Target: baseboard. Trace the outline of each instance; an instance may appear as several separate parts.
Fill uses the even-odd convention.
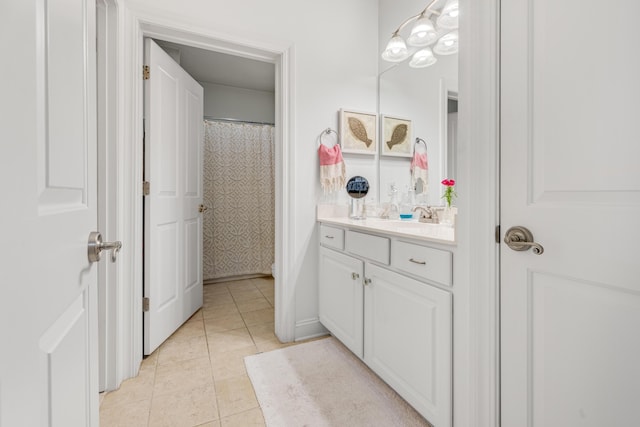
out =
[[[294,341],[299,341],[317,337],[319,336],[326,335],[330,332],[321,324],[318,318],[312,318],[298,321],[295,324]]]

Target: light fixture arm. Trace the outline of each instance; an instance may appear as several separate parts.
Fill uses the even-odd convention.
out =
[[[429,16],[434,15],[439,15],[440,13],[435,10],[429,9],[434,6],[439,0],[432,0],[432,2],[420,13],[416,15],[410,17],[400,24],[400,26],[392,33],[392,37],[398,36],[400,32],[410,23],[424,16],[425,16],[428,12]]]

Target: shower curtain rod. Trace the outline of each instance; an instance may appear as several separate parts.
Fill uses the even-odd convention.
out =
[[[242,120],[227,118],[219,118],[208,116],[204,116],[204,120],[209,121],[233,122],[236,123],[252,124],[263,125],[268,125],[275,126],[275,124],[274,123],[262,122],[250,121]]]

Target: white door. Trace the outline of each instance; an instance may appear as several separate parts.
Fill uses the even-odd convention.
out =
[[[637,246],[640,241],[640,109],[640,57],[638,53],[640,2],[617,0],[604,3],[593,0],[502,0],[501,5],[501,238],[511,226],[524,226],[531,231],[535,240],[545,249],[539,256],[531,251],[514,251],[501,242],[501,418],[503,427],[637,426],[640,419],[640,263]]]
[[[144,294],[149,300],[148,310],[144,314],[144,354],[150,354],[185,321],[202,306],[203,297],[202,268],[202,213],[198,212],[202,201],[203,107],[203,88],[151,39],[146,39],[145,44],[145,62],[149,67],[149,78],[145,83],[145,181],[149,182],[149,195],[145,197],[145,263]]]
[[[0,50],[4,59],[0,81],[0,192],[2,199],[0,213],[0,338],[0,426],[98,426],[97,308],[96,266],[89,263],[87,253],[88,234],[97,226],[96,189],[95,62],[95,2],[80,0],[43,1],[3,0],[0,4]]]

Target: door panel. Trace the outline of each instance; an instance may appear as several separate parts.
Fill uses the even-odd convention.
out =
[[[360,260],[324,247],[320,247],[319,270],[319,289],[318,293],[319,305],[319,318],[321,323],[348,348],[359,357],[363,357],[363,292],[364,263]]]
[[[0,3],[0,49],[10,61],[3,64],[3,77],[0,81],[0,125],[3,141],[0,145],[0,192],[3,196],[3,207],[0,211],[3,243],[0,247],[0,333],[2,340],[0,355],[0,424],[4,426],[93,426],[98,424],[97,291],[96,268],[89,263],[87,255],[88,235],[97,227],[95,92],[95,2],[81,0],[43,1],[8,0]]]
[[[372,281],[365,289],[364,360],[383,380],[389,384],[434,426],[441,427],[451,426],[452,360],[452,297],[450,293],[383,268],[367,263],[365,267],[365,276]]]
[[[536,255],[531,251],[515,251],[501,244],[501,402],[503,426],[570,426],[632,425],[640,416],[640,406],[630,403],[630,396],[640,396],[640,365],[631,361],[640,359],[640,281],[640,267],[633,244],[640,238],[640,169],[636,166],[640,153],[640,129],[637,125],[637,100],[640,95],[640,58],[633,54],[640,30],[629,18],[640,13],[640,4],[620,0],[607,3],[605,14],[599,13],[596,1],[505,0],[501,4],[501,225],[503,231],[517,224],[531,229],[535,240],[544,247],[544,254]],[[598,36],[594,36],[593,23],[597,21]]]
[[[202,218],[198,208],[202,202],[203,88],[193,79],[150,38],[145,43],[146,64],[150,66],[150,78],[145,83],[145,180],[150,182],[150,194],[145,197],[145,297],[149,298],[149,308],[144,317],[144,354],[150,354],[202,305]]]

